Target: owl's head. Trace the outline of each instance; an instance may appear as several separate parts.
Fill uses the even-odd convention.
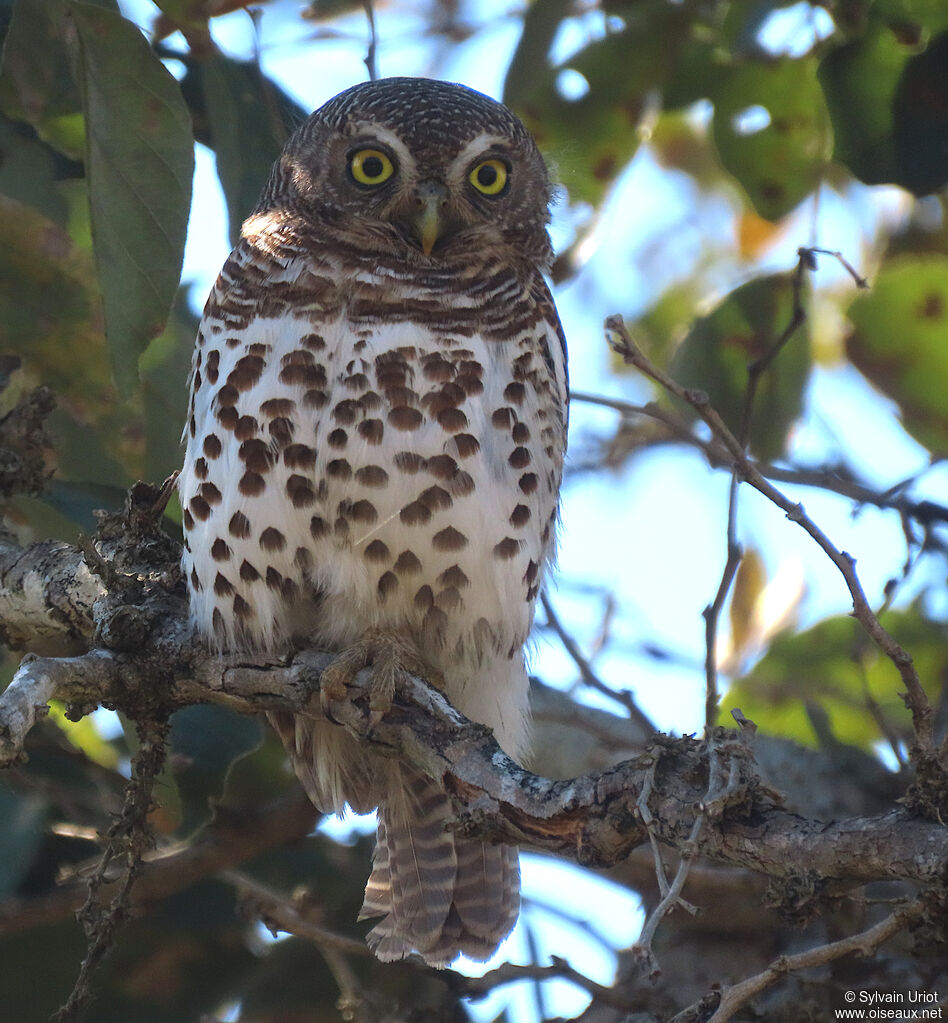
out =
[[[349,238],[355,244],[399,254],[413,262],[445,259],[500,247],[513,249],[516,255],[542,265],[551,258],[547,228],[551,190],[547,170],[534,142],[520,120],[506,106],[463,86],[427,79],[393,78],[360,84],[339,94],[310,116],[289,140],[254,213],[288,209]]]

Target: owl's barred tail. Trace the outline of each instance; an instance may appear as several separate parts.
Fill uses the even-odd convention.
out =
[[[488,959],[516,922],[520,900],[519,863],[517,849],[462,838],[444,830],[444,822],[453,812],[449,799],[431,780],[402,766],[390,789],[390,796],[380,805],[377,844],[360,918],[384,917],[368,935],[367,942],[381,961],[395,961],[417,951],[430,966],[444,967],[460,953],[477,960]]]

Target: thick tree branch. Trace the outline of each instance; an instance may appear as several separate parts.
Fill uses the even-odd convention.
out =
[[[603,771],[564,781],[539,778],[514,763],[497,747],[489,730],[464,719],[439,692],[417,679],[397,694],[390,711],[378,722],[369,713],[367,695],[356,688],[350,699],[332,707],[333,719],[381,754],[403,757],[443,785],[458,800],[458,826],[462,831],[563,856],[585,865],[612,866],[648,839],[636,803],[649,776],[654,778],[650,800],[653,833],[660,842],[735,866],[749,867],[779,879],[802,873],[856,883],[879,879],[932,881],[948,867],[948,830],[902,811],[823,824],[782,810],[758,787],[749,756],[734,742],[716,755],[731,758],[730,771],[743,779],[744,803],[726,809],[714,827],[705,827],[694,847],[688,844],[694,821],[708,788],[708,761],[704,742],[663,738],[644,754]],[[330,655],[303,651],[289,662],[263,665],[212,656],[180,640],[187,630],[182,607],[176,617],[165,606],[145,645],[133,653],[96,651],[66,660],[29,657],[0,701],[0,729],[4,730],[2,760],[15,759],[36,710],[54,695],[81,710],[103,701],[134,715],[157,705],[165,711],[200,702],[222,703],[247,714],[276,708],[319,717],[318,683]]]

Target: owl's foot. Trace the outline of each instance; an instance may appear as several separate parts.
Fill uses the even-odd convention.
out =
[[[413,644],[400,634],[380,629],[367,631],[359,641],[339,654],[322,673],[320,684],[320,702],[323,713],[332,720],[331,705],[346,699],[348,690],[356,684],[356,676],[364,669],[370,668],[368,687],[369,697],[370,723],[375,725],[390,708],[396,687],[401,678],[415,674],[438,686],[440,680],[422,659]]]

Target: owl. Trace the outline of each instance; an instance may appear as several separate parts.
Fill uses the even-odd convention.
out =
[[[503,750],[521,762],[528,752],[528,680],[523,655],[541,579],[552,556],[565,442],[568,395],[564,336],[543,274],[552,256],[546,228],[551,189],[546,167],[525,127],[505,106],[467,88],[435,80],[392,78],[362,84],[341,93],[310,116],[290,138],[207,301],[193,357],[186,457],[179,483],[185,533],[183,563],[194,626],[217,650],[267,656],[315,646],[337,654],[321,683],[337,697],[360,669],[370,668],[373,701],[384,706],[400,673],[415,672],[440,688],[464,715],[490,727]],[[329,720],[274,713],[273,723],[311,800],[323,812],[378,809],[378,837],[361,917],[381,917],[366,940],[384,962],[419,953],[431,966],[447,966],[459,953],[484,961],[511,929],[520,910],[518,850],[459,836],[444,829],[453,807],[442,789],[409,766],[374,754]]]

